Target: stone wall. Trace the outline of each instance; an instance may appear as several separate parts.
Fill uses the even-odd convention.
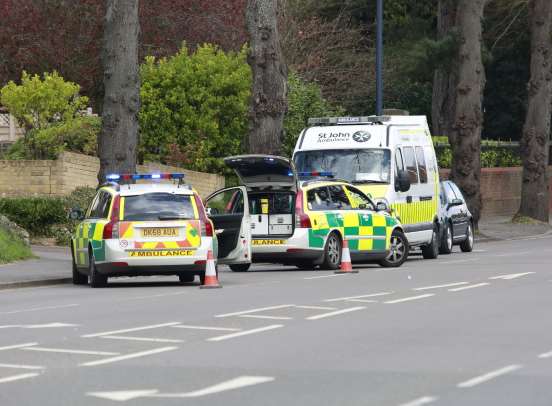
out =
[[[99,162],[98,158],[88,156],[80,154],[65,152],[56,160],[26,160],[16,161],[0,160],[0,197],[7,197],[40,195],[59,196],[68,194],[76,188],[82,186],[97,187],[97,174],[99,170]],[[224,177],[218,175],[186,170],[180,168],[151,163],[137,166],[138,172],[183,172],[186,176],[186,183],[190,184],[204,197],[216,190],[224,188]]]

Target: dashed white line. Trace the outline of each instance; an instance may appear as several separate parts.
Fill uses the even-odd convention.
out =
[[[266,307],[253,309],[242,311],[236,312],[217,315],[214,317],[220,318],[234,316],[238,316],[240,315],[254,313],[264,311],[280,309],[285,308],[293,307],[296,305],[290,304],[283,304],[285,305],[281,305]]]
[[[425,396],[406,403],[401,404],[400,406],[421,406],[435,402],[438,398],[430,396]]]
[[[216,342],[235,338],[248,335],[259,333],[276,329],[284,327],[283,325],[271,325],[265,327],[249,330],[242,331],[237,333],[230,334],[214,337],[207,340],[208,341]]]
[[[245,314],[247,315],[242,315],[238,317],[245,318],[263,319],[274,320],[292,320],[292,317],[282,316],[271,316],[263,315]]]
[[[274,381],[275,378],[271,377],[255,376],[243,376],[228,381],[195,391],[179,394],[154,394],[150,397],[163,398],[177,398],[175,397],[189,398],[200,397],[226,391],[238,389],[240,388]]]
[[[21,374],[10,376],[0,379],[0,384],[2,383],[6,383],[24,379],[32,378],[37,376],[41,374],[38,373],[23,373],[25,374]]]
[[[363,299],[348,299],[347,302],[370,303],[378,303],[378,301],[377,300]]]
[[[362,306],[357,306],[359,307],[354,307],[335,311],[327,313],[325,313],[313,316],[307,317],[306,320],[317,320],[325,318],[343,314],[348,313],[355,311],[366,309],[366,307]]]
[[[71,307],[79,306],[79,304],[66,304],[68,305],[48,306],[42,307],[32,308],[17,310],[0,312],[0,315],[7,315],[20,313],[29,312],[39,311],[46,310],[59,309]]]
[[[161,353],[178,349],[178,347],[173,346],[171,347],[164,347],[151,350],[134,353],[104,359],[100,360],[93,361],[80,364],[79,366],[93,366],[102,365],[135,358]]]
[[[102,336],[99,338],[106,339],[125,340],[134,341],[147,342],[170,343],[181,343],[185,341],[183,340],[176,339],[154,338],[143,337],[125,336],[110,335],[108,336]]]
[[[542,359],[551,358],[552,356],[552,351],[544,353],[543,353],[538,356],[538,358]]]
[[[184,325],[174,325],[173,328],[190,329],[200,330],[217,331],[241,331],[241,329],[235,328],[218,327],[204,326]]]
[[[530,254],[533,251],[520,251],[516,252],[501,254],[496,254],[493,256],[498,257],[503,257],[518,256]]]
[[[168,322],[170,323],[165,323],[153,325],[144,326],[133,328],[118,330],[103,332],[83,335],[80,337],[87,338],[98,337],[106,335],[113,335],[130,332],[140,331],[159,328],[178,325],[181,322]]]
[[[454,282],[456,283],[451,283],[438,285],[428,286],[416,288],[412,289],[415,291],[419,291],[436,289],[450,287],[458,286],[462,285],[466,285],[470,282]]]
[[[400,303],[428,298],[435,295],[436,294],[430,293],[432,294],[427,294],[414,296],[397,299],[384,302],[386,304],[393,304]]]
[[[324,300],[324,302],[330,302],[343,301],[353,299],[359,299],[363,298],[376,297],[388,295],[389,295],[395,292],[379,292],[377,293],[376,293],[361,295],[345,297],[336,298],[328,299]]]
[[[537,272],[524,272],[526,273],[507,274],[503,275],[499,275],[487,278],[491,280],[499,279],[506,280],[510,280],[518,278],[524,276],[532,274],[534,274]]]
[[[458,388],[470,388],[480,384],[515,371],[520,369],[524,366],[520,365],[510,365],[490,372],[473,378],[466,381],[462,382],[457,385]]]
[[[490,283],[489,283],[486,282],[482,283],[471,285],[461,287],[457,288],[449,289],[447,290],[451,292],[456,292],[470,289],[477,288],[485,286],[490,285]]]
[[[338,309],[334,307],[322,306],[317,306],[301,305],[297,305],[299,306],[294,306],[297,308],[311,310],[336,310]]]
[[[119,355],[119,353],[115,352],[94,351],[84,350],[65,349],[57,348],[48,348],[32,346],[23,348],[21,350],[30,351],[48,352],[59,353],[75,354],[86,355],[97,355],[101,356],[103,355],[107,356],[114,355]]]
[[[27,343],[12,345],[1,347],[0,346],[0,351],[7,350],[16,349],[34,346],[39,344],[36,342],[30,342],[32,343]]]
[[[480,259],[478,258],[469,258],[471,259],[454,260],[450,261],[440,262],[438,263],[439,265],[452,264],[462,263],[476,261]]]
[[[344,276],[347,274],[335,274],[333,275],[324,275],[320,276],[308,277],[302,278],[305,280],[321,279],[324,278],[330,278]]]
[[[0,363],[0,368],[22,369],[31,370],[42,370],[46,368],[42,366],[38,366],[19,364],[12,364]]]

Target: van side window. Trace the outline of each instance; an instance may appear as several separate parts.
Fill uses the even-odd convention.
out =
[[[416,157],[418,165],[418,169],[419,173],[420,183],[427,183],[428,181],[427,168],[424,153],[423,147],[417,147],[415,148],[416,152]]]
[[[317,211],[318,210],[331,210],[331,202],[328,190],[325,186],[324,187],[308,190],[307,195],[307,206],[309,210]]]
[[[336,186],[329,186],[330,195],[332,202],[332,209],[337,210],[349,210],[352,208],[348,198],[342,186]]]
[[[416,163],[415,155],[413,147],[403,147],[402,150],[405,163],[406,169],[409,175],[410,183],[413,184],[418,183],[418,173]]]
[[[395,175],[397,176],[399,171],[402,170],[404,170],[404,167],[402,155],[400,148],[395,151],[395,162],[396,170]]]

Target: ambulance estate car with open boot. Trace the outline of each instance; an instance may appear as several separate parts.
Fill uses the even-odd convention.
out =
[[[131,175],[108,175],[109,182],[101,186],[86,213],[76,209],[71,212],[72,219],[81,219],[71,243],[73,266],[73,284],[85,284],[88,280],[93,288],[105,285],[110,276],[177,275],[181,282],[192,282],[197,274],[204,280],[208,250],[213,250],[216,259],[217,243],[212,224],[208,218],[198,193],[183,182],[184,174],[135,174]],[[132,182],[147,182],[137,184]]]
[[[326,269],[337,269],[340,265],[343,238],[347,238],[353,262],[379,262],[382,266],[397,267],[404,262],[408,254],[408,243],[396,218],[386,213],[384,204],[379,212],[371,199],[353,185],[334,179],[328,173],[297,173],[292,162],[287,158],[263,155],[245,155],[226,158],[225,163],[235,170],[243,186],[224,189],[213,194],[206,199],[206,207],[217,234],[220,253],[227,253],[237,245],[246,246],[244,222],[248,223],[251,235],[251,257],[245,257],[241,264],[233,264],[229,267],[235,271],[247,271],[251,262],[266,262],[288,264],[307,269],[318,265]]]
[[[367,117],[338,117],[309,119],[309,128],[304,129],[298,138],[293,157],[298,172],[325,171],[332,172],[336,177],[352,183],[376,201],[386,200],[401,223],[411,247],[420,247],[425,258],[437,258],[439,251],[439,219],[438,215],[439,193],[439,177],[436,156],[425,116],[371,116]]]

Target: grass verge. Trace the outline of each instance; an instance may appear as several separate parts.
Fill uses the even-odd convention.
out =
[[[12,234],[1,228],[0,229],[0,264],[5,263],[32,258],[33,255],[29,247],[28,247],[19,239],[13,236]]]

